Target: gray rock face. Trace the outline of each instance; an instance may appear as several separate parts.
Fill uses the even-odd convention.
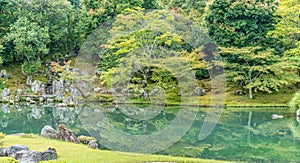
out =
[[[2,70],[1,70],[0,74],[0,78],[9,78],[9,76],[6,70],[4,69]]]
[[[48,138],[52,138],[52,139],[57,137],[57,133],[56,130],[51,127],[52,126],[47,125],[46,126],[42,128],[41,132],[41,136],[47,137]]]
[[[5,97],[10,95],[10,89],[7,88],[3,89],[3,91],[1,93],[2,96],[6,96]]]
[[[0,148],[0,157],[7,157],[8,156],[7,151],[7,149],[5,148]]]
[[[18,89],[16,92],[17,97],[18,96],[22,94],[22,89]]]
[[[13,157],[15,157],[17,152],[24,150],[27,151],[30,149],[26,146],[22,145],[12,145],[14,146],[10,146],[7,150],[7,155]]]
[[[50,148],[44,152],[38,152],[34,151],[22,150],[16,153],[15,159],[16,159],[22,163],[37,163],[41,161],[45,161],[58,159],[57,158],[57,153],[55,149],[54,148]]]
[[[98,145],[97,140],[91,140],[88,144],[89,147],[93,149],[97,149],[98,147]]]
[[[27,79],[26,84],[28,85],[32,85],[32,76],[28,76]]]
[[[60,81],[54,80],[53,79],[52,88],[52,92],[55,96],[56,95],[60,93],[63,93],[64,88],[64,84],[63,79],[58,80]]]
[[[198,96],[203,96],[207,93],[206,90],[200,87],[196,87],[194,90],[193,95]]]
[[[2,98],[0,99],[3,101],[8,101],[8,97],[10,94],[10,89],[7,88],[3,89],[3,91],[1,93]]]
[[[111,89],[107,90],[107,93],[112,94],[116,93],[116,90],[113,88],[109,88]]]
[[[62,93],[59,93],[57,94],[55,99],[58,101],[62,102],[64,99],[64,97]]]
[[[38,80],[36,80],[32,83],[31,88],[32,92],[37,93],[42,92],[41,87],[42,89],[41,85],[42,83]]]

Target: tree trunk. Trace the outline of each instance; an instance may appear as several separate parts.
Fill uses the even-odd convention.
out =
[[[251,130],[250,132],[251,125],[252,115],[252,111],[250,111],[248,119],[248,128],[247,141],[250,141],[251,137]]]
[[[249,95],[250,99],[253,99],[253,95],[252,88],[249,88]]]

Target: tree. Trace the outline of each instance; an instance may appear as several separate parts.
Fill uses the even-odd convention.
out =
[[[222,56],[226,56],[225,67],[227,71],[226,75],[229,80],[244,88],[249,90],[249,96],[252,100],[253,96],[253,92],[261,91],[271,93],[279,90],[279,88],[290,83],[291,82],[296,80],[295,76],[291,73],[287,73],[290,67],[288,62],[281,59],[279,55],[274,55],[274,50],[269,48],[265,50],[260,47],[246,47],[240,48],[232,47],[228,48],[220,47],[220,53]]]
[[[5,64],[12,62],[14,58],[13,52],[13,48],[14,48],[12,43],[5,40],[5,36],[9,31],[10,25],[14,23],[16,21],[17,5],[14,0],[1,0],[0,3],[0,45],[2,45],[2,52],[0,49],[0,54],[2,59]],[[1,50],[1,46],[0,48]]]
[[[234,46],[239,48],[243,47],[252,46],[257,46],[268,47],[274,41],[266,36],[267,32],[274,29],[275,20],[274,19],[274,11],[276,8],[276,0],[215,0],[209,7],[209,11],[205,18],[207,22],[208,31],[210,36],[214,39],[219,46],[225,47],[229,47]]]
[[[50,38],[48,32],[48,27],[44,28],[40,27],[37,23],[30,22],[26,17],[20,17],[15,23],[11,25],[11,31],[6,37],[7,40],[13,42],[15,46],[16,57],[20,61],[25,61],[23,64],[22,68],[23,70],[27,69],[31,69],[30,67],[35,65],[37,65],[32,63],[39,61],[43,56],[44,56],[49,53],[49,50],[46,45],[50,43]],[[35,73],[31,71],[27,71],[33,73]],[[34,69],[37,70],[39,69]]]
[[[171,89],[176,90],[176,75],[180,76],[180,73],[184,74],[185,70],[177,68],[175,73],[170,71],[165,65],[171,64],[180,66],[184,62],[190,63],[190,64],[194,70],[203,69],[207,70],[204,63],[204,59],[201,59],[201,55],[199,55],[202,49],[196,46],[197,40],[191,43],[187,40],[194,40],[188,35],[182,37],[183,33],[192,33],[184,29],[183,25],[188,21],[179,21],[180,17],[176,14],[165,10],[157,10],[146,12],[141,8],[136,8],[132,9],[127,9],[122,12],[122,14],[118,15],[116,20],[113,24],[110,33],[111,35],[106,44],[101,45],[106,50],[104,54],[99,55],[100,61],[99,69],[103,72],[101,77],[107,85],[116,84],[112,82],[124,81],[128,81],[130,76],[130,82],[143,88],[156,84],[160,86],[161,88],[169,90]],[[124,64],[129,75],[120,73],[116,75],[116,73],[124,71]],[[179,28],[184,30],[179,32],[172,32],[173,28]],[[114,76],[114,81],[109,80],[113,74]]]
[[[205,8],[208,1],[209,0],[183,0],[185,1],[179,0],[157,0],[158,5],[163,9],[175,11],[185,15],[186,16],[190,17],[191,20],[201,22],[202,24],[203,20],[203,16],[205,12]]]
[[[20,10],[18,14],[19,18],[20,17],[24,16],[31,22],[37,23],[41,28],[48,28],[51,43],[49,45],[50,54],[57,54],[66,55],[75,53],[77,44],[76,36],[73,35],[76,33],[75,28],[78,16],[74,6],[67,0],[35,0],[31,1],[23,0],[20,3]]]
[[[280,40],[283,46],[284,51],[284,56],[297,66],[298,70],[298,75],[300,78],[300,12],[299,14],[300,2],[297,0],[281,0],[278,8],[275,13],[277,16],[277,22],[275,26],[275,29],[269,32],[269,36],[273,37]]]

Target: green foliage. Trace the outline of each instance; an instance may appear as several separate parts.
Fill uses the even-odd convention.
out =
[[[226,62],[224,66],[227,70],[226,75],[229,80],[246,89],[249,89],[250,98],[252,98],[252,90],[256,91],[254,92],[261,91],[271,93],[274,91],[279,91],[279,88],[290,83],[298,80],[295,77],[295,75],[288,73],[283,73],[291,69],[289,63],[284,60],[282,60],[279,56],[275,55],[273,49],[267,49],[265,50],[260,47],[250,47],[238,48],[232,47],[230,48],[220,48],[220,52],[222,56],[226,56]]]
[[[182,25],[180,24],[176,24],[174,15],[164,10],[146,12],[141,8],[136,8],[132,9],[127,9],[123,11],[123,14],[118,15],[110,32],[111,36],[107,43],[102,45],[106,52],[100,55],[100,68],[103,73],[101,77],[102,81],[108,85],[115,84],[110,80],[114,74],[114,82],[125,81],[131,80],[132,83],[140,85],[140,87],[147,87],[148,84],[155,83],[164,88],[176,88],[176,80],[174,72],[167,72],[164,65],[171,61],[167,59],[171,56],[183,57],[180,59],[174,59],[174,65],[179,64],[184,60],[191,63],[192,67],[196,69],[201,67],[199,64],[200,59],[198,55],[197,51],[193,51],[193,47],[182,39],[179,35],[169,32],[173,25]],[[126,68],[128,71],[124,73],[122,64],[126,64]],[[164,62],[165,58],[169,61]],[[137,62],[135,57],[139,58]],[[131,72],[135,74],[127,74]]]
[[[276,8],[276,0],[214,0],[214,2],[209,6],[209,10],[206,16],[207,25],[209,32],[210,36],[215,40],[217,44],[223,47],[229,47],[233,46],[237,47],[256,46],[260,46],[264,47],[269,45],[273,42],[272,39],[266,37],[267,32],[274,29],[274,11]]]
[[[180,0],[157,0],[158,5],[162,8],[168,10],[174,11],[185,15],[186,16],[190,17],[192,20],[202,22],[203,17],[206,5],[208,1],[209,0],[184,0],[186,1]]]
[[[41,70],[42,66],[42,64],[40,60],[36,60],[38,61],[31,61],[29,62],[25,61],[21,66],[23,72],[27,75],[32,75],[36,73],[40,70]]]
[[[41,0],[37,0],[31,1],[23,0],[19,3],[21,4],[21,9],[19,13],[19,17],[26,17],[29,21],[33,23],[37,23],[42,29],[48,29],[48,34],[50,38],[50,42],[48,46],[52,53],[60,52],[66,55],[74,52],[74,48],[76,47],[77,40],[74,38],[78,38],[80,36],[76,36],[81,32],[76,31],[75,26],[76,28],[76,23],[78,19],[77,13],[74,8],[68,0],[46,0],[48,1]]]
[[[290,108],[291,111],[294,112],[300,108],[300,93],[298,92],[296,93],[295,93],[294,97],[292,99],[288,104]]]
[[[4,139],[6,135],[5,133],[1,132],[0,133],[0,139]]]
[[[45,55],[48,54],[49,50],[46,45],[49,43],[48,27],[44,28],[40,27],[37,23],[30,22],[26,17],[21,17],[12,25],[11,26],[11,32],[6,36],[7,41],[11,41],[14,43],[15,47],[15,51],[17,55],[16,58],[21,61],[28,61],[28,62],[36,60],[41,58]]]
[[[10,25],[14,23],[16,21],[16,17],[15,16],[17,12],[16,2],[13,0],[1,0],[0,3],[0,46],[0,55],[3,60],[4,63],[7,63],[12,61],[13,55],[13,46],[12,42],[8,42],[5,40],[5,36],[9,31]]]
[[[298,0],[281,0],[278,8],[275,13],[277,16],[277,24],[275,25],[275,29],[269,32],[268,35],[275,38],[280,40],[280,41],[283,46],[285,59],[286,59],[290,60],[291,64],[293,64],[297,67],[298,71],[298,76],[300,76],[300,28],[299,24],[300,20],[299,13],[300,4]]]

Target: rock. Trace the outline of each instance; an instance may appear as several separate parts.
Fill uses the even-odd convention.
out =
[[[154,89],[150,91],[149,96],[160,96],[164,94],[164,92],[163,88],[159,87],[155,88]]]
[[[26,101],[29,102],[31,101],[31,98],[30,97],[26,97]]]
[[[285,117],[282,115],[273,114],[271,117],[273,118],[271,119],[281,119]]]
[[[144,90],[140,90],[139,92],[141,97],[144,97],[146,99],[148,97],[148,93]]]
[[[96,74],[97,77],[100,77],[102,73],[100,70],[96,70],[95,74]]]
[[[32,84],[32,76],[31,75],[27,77],[27,79],[26,84],[31,86]]]
[[[22,94],[22,89],[18,89],[16,92],[16,95],[19,96]]]
[[[107,93],[112,94],[113,94],[117,91],[113,88],[109,88],[111,89],[107,90]]]
[[[72,96],[74,98],[81,97],[82,96],[79,90],[77,88],[76,89],[74,85],[70,85],[70,96]]]
[[[66,127],[66,125],[62,124],[61,123],[58,127],[58,131],[57,129],[58,134],[58,138],[59,140],[63,140],[69,142],[74,142],[78,144],[79,144],[79,140],[77,139],[75,135],[71,130]]]
[[[39,97],[39,102],[44,102],[45,98],[44,100],[44,97],[40,96],[42,97]]]
[[[41,131],[41,136],[47,137],[48,138],[52,138],[52,139],[56,137],[57,137],[57,133],[56,130],[51,127],[52,126],[47,125],[43,127]]]
[[[62,94],[64,89],[63,90],[64,86],[64,83],[62,77],[59,81],[55,80],[53,80],[52,85],[52,93],[55,95]]]
[[[10,95],[10,89],[6,88],[5,87],[1,93],[2,97],[5,97]]]
[[[29,103],[32,104],[37,104],[37,102],[33,100],[30,100]]]
[[[9,78],[9,76],[6,70],[4,69],[2,70],[1,70],[0,74],[0,78]]]
[[[14,146],[10,146],[7,150],[7,155],[13,157],[15,157],[16,153],[20,151],[24,150],[28,151],[30,149],[26,146],[22,145],[12,145]]]
[[[55,149],[54,148],[50,148],[44,152],[40,152],[24,150],[17,152],[15,158],[17,160],[21,162],[19,163],[37,163],[41,161],[45,161],[58,159],[57,158],[57,153]]]
[[[42,153],[42,159],[46,161],[49,160],[53,160],[57,159],[57,153],[55,149],[53,148],[48,148],[48,150],[46,150],[46,151]]]
[[[70,96],[69,96],[66,101],[67,105],[74,105],[75,102],[74,97]]]
[[[57,100],[55,101],[59,101],[62,102],[64,99],[64,97],[62,93],[58,93],[55,98]]]
[[[199,96],[203,96],[207,93],[206,90],[200,87],[196,87],[193,92],[193,95]]]
[[[53,103],[54,101],[54,99],[52,99],[48,98],[47,101],[49,103]]]
[[[94,88],[94,92],[100,92],[101,90],[101,88],[97,87],[98,88]]]
[[[6,88],[2,90],[4,91],[1,92],[1,96],[2,96],[1,100],[6,102],[9,101],[8,95],[9,97],[10,93],[10,89]]]
[[[296,116],[299,117],[300,117],[300,110],[299,108],[296,112]]]
[[[89,147],[93,149],[98,149],[98,145],[97,140],[91,140],[88,144]]]
[[[7,149],[5,148],[0,148],[0,157],[7,157],[8,156]]]
[[[246,94],[242,91],[244,90],[234,90],[233,93],[234,95],[239,96],[245,95]]]
[[[32,92],[36,93],[40,93],[43,92],[41,88],[41,84],[43,84],[38,80],[36,80],[32,83],[31,88]]]
[[[58,103],[57,106],[60,107],[66,107],[69,106],[65,103]]]

